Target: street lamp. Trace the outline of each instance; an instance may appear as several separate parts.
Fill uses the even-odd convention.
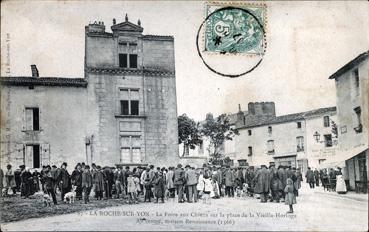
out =
[[[320,134],[316,131],[313,135],[314,139],[315,137],[316,142],[319,142],[320,138]]]

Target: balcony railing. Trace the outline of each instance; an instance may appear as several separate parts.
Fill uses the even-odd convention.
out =
[[[297,146],[297,152],[300,152],[304,151],[304,146]]]

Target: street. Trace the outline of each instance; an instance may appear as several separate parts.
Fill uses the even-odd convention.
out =
[[[180,204],[176,202],[168,201],[163,204],[147,203],[141,203],[136,205],[122,206],[82,212],[37,219],[32,219],[11,223],[3,224],[1,230],[5,231],[18,230],[95,230],[189,230],[283,230],[304,230],[313,231],[317,230],[342,231],[368,231],[368,204],[367,195],[360,194],[360,199],[351,198],[347,196],[341,196],[335,193],[326,193],[321,189],[310,190],[304,182],[292,215],[286,213],[289,207],[283,203],[260,203],[258,199],[248,198],[244,199],[230,198],[212,199],[209,205],[202,202]]]

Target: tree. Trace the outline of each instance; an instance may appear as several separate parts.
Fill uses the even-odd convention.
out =
[[[194,120],[190,118],[185,114],[181,114],[183,115],[178,116],[178,130],[179,144],[184,144],[183,155],[185,155],[185,153],[188,148],[192,149],[196,149],[194,147],[202,142],[200,133],[199,128],[199,124],[194,121]]]
[[[213,114],[207,114],[205,122],[202,126],[201,130],[201,134],[209,139],[210,144],[208,150],[211,157],[211,160],[213,163],[224,159],[221,149],[222,146],[226,140],[233,140],[234,136],[239,134],[236,129],[232,128],[228,118],[226,114],[222,114],[214,119]]]

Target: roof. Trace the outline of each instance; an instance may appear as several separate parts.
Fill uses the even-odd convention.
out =
[[[369,51],[367,51],[359,55],[348,63],[342,67],[337,71],[328,78],[330,79],[334,79],[340,76],[357,65],[363,61],[368,58],[369,54]]]
[[[122,31],[137,32],[141,33],[143,32],[143,28],[139,25],[134,24],[128,21],[127,21],[111,26],[111,30],[114,31]]]
[[[154,40],[169,41],[173,41],[174,39],[174,37],[173,36],[163,35],[144,35],[142,38],[142,39],[147,40]]]
[[[83,78],[70,78],[48,77],[34,77],[18,76],[12,77],[6,76],[8,77],[1,77],[0,80],[1,85],[23,86],[53,86],[74,87],[87,87],[88,82]]]
[[[336,112],[336,107],[329,107],[325,108],[321,108],[309,111],[292,114],[289,114],[271,118],[260,118],[260,120],[257,120],[250,123],[242,126],[237,129],[240,129],[254,127],[262,126],[266,125],[277,124],[288,122],[298,121],[299,120],[303,120],[307,118],[309,118],[331,112]]]
[[[239,112],[235,113],[233,113],[227,114],[228,120],[229,118],[229,123],[232,125],[236,123],[237,121],[237,115]],[[248,113],[248,111],[242,111],[244,115],[247,115]]]

